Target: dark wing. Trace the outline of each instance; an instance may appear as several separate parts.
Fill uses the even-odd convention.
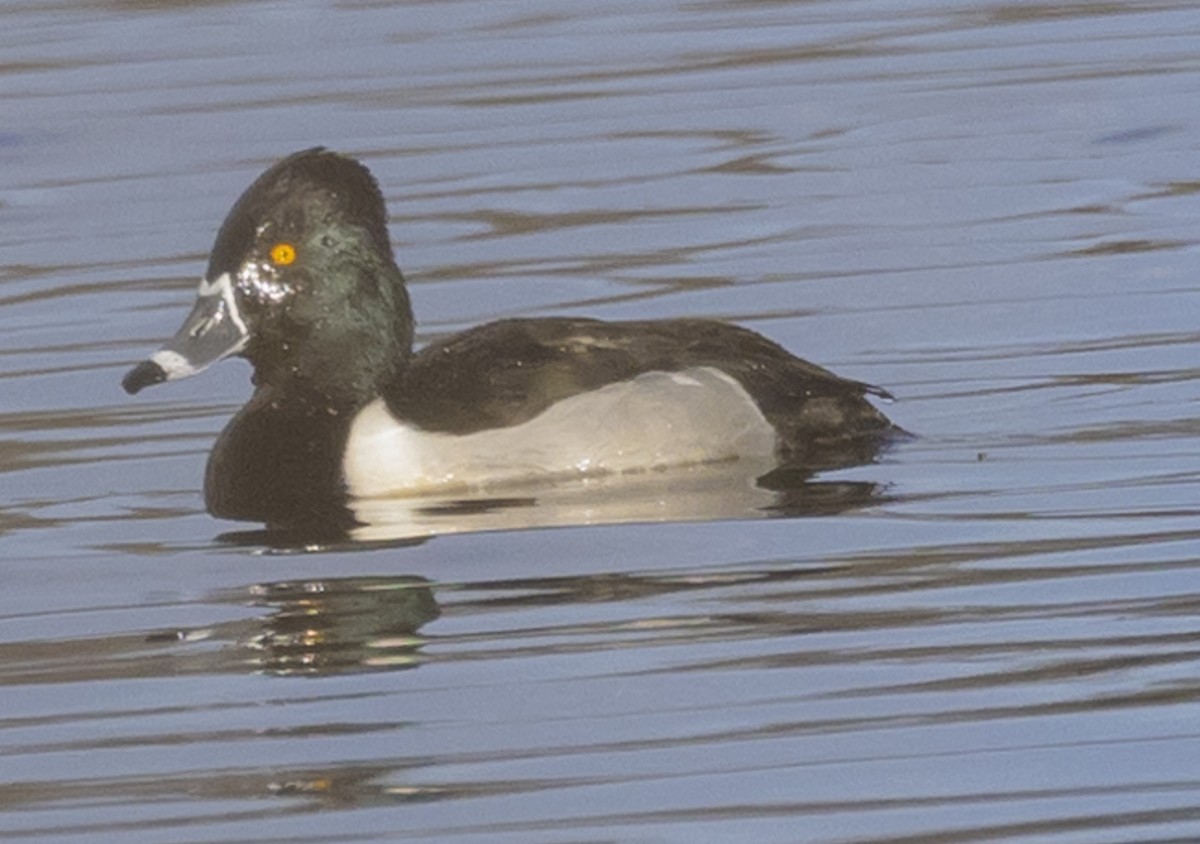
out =
[[[882,434],[893,427],[864,397],[869,393],[887,397],[879,388],[846,379],[798,358],[757,333],[726,323],[701,319],[613,322],[585,319],[554,318],[506,320],[483,325],[429,345],[416,355],[401,377],[384,394],[392,413],[427,430],[459,434],[519,424],[533,418],[557,401],[651,371],[669,372],[700,366],[716,368],[737,379],[758,404],[765,416],[779,430],[785,453],[813,439]]]

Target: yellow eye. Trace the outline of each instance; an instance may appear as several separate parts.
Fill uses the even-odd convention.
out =
[[[297,254],[295,246],[286,242],[281,242],[274,245],[271,249],[269,255],[271,261],[278,266],[287,266],[292,264],[296,260]]]

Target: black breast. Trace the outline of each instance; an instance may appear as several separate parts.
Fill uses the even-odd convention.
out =
[[[354,408],[340,408],[328,402],[298,400],[276,401],[270,390],[259,390],[224,429],[211,453],[206,470],[205,487],[206,508],[216,517],[260,522],[270,527],[306,527],[319,534],[323,527],[335,532],[354,523],[346,507],[346,495],[340,466]]]

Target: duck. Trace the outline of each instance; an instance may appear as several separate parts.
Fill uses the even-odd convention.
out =
[[[131,395],[157,384],[189,377],[228,357],[243,356],[252,366],[253,395],[221,431],[208,458],[204,481],[205,508],[215,517],[281,527],[354,519],[348,503],[363,498],[439,494],[619,473],[651,472],[720,461],[758,459],[810,471],[867,462],[902,432],[871,401],[892,399],[879,387],[845,378],[798,357],[759,333],[724,321],[701,318],[619,321],[571,317],[511,318],[490,322],[414,348],[414,317],[406,282],[393,252],[382,191],[367,166],[349,156],[316,146],[290,155],[271,165],[240,195],[219,229],[192,308],[174,337],[123,376],[122,387]]]

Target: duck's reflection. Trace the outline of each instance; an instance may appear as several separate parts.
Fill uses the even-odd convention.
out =
[[[625,476],[538,490],[537,495],[496,497],[477,495],[451,499],[401,499],[360,502],[358,513],[372,523],[355,528],[349,536],[351,547],[364,548],[410,544],[437,534],[561,525],[738,518],[770,518],[830,515],[878,502],[882,489],[869,482],[812,481],[808,473],[778,470],[765,475],[741,463],[701,472],[648,473],[633,479]],[[225,654],[240,665],[271,674],[329,674],[409,668],[422,662],[420,628],[438,617],[439,609],[429,582],[415,576],[339,578],[259,584],[214,597],[224,603],[246,603],[267,610],[255,618],[212,627],[205,636],[230,643]],[[304,534],[263,531],[227,535],[227,541],[292,549],[315,547]],[[317,548],[340,543],[319,542]]]
[[[658,521],[691,521],[833,515],[880,501],[882,488],[871,482],[813,480],[809,469],[783,469],[740,461],[701,469],[596,478],[530,490],[528,495],[491,496],[481,493],[445,499],[422,498],[375,499],[356,502],[355,516],[363,523],[343,533],[336,526],[315,526],[309,531],[259,531],[225,535],[227,542],[290,550],[393,547],[423,542],[439,534],[538,527]],[[179,633],[181,640],[199,636],[228,643],[223,661],[271,674],[315,675],[410,668],[422,662],[420,628],[440,615],[430,582],[416,576],[335,578],[258,584],[213,597],[221,603],[246,604],[266,610],[255,618],[222,624],[197,634]]]
[[[414,576],[364,576],[259,583],[217,592],[203,602],[249,609],[249,615],[200,627],[0,644],[0,685],[96,681],[138,677],[258,673],[315,676],[412,668],[423,662],[421,629],[441,614],[430,581]],[[736,518],[773,518],[836,514],[880,501],[881,487],[868,482],[817,482],[785,473],[736,479],[727,472],[648,474],[637,479],[569,485],[525,497],[466,497],[446,500],[412,499],[370,503],[370,512],[380,523],[356,528],[353,540],[338,540],[354,549],[411,544],[440,533],[555,525]],[[314,546],[306,534],[257,532],[229,535],[227,541],[305,550]]]
[[[200,602],[228,607],[249,607],[249,616],[206,625],[97,635],[90,631],[75,636],[0,643],[0,687],[259,673],[277,675],[330,675],[411,668],[421,664],[424,641],[418,631],[441,614],[428,580],[410,576],[359,577],[266,583],[220,591]]]
[[[450,498],[379,498],[354,500],[350,506],[358,524],[347,532],[354,541],[376,542],[463,532],[646,522],[703,521],[830,514],[867,505],[881,493],[877,483],[816,481],[811,467],[780,468],[774,460],[739,460],[686,468],[581,478],[569,482],[543,485],[526,491],[476,492]]]
[[[350,513],[300,527],[228,533],[220,538],[227,543],[250,546],[266,546],[279,550],[321,550],[352,547],[366,548],[419,542],[437,535],[469,532],[630,523],[700,521],[830,515],[870,505],[881,498],[882,486],[871,482],[815,480],[816,471],[810,467],[779,467],[773,460],[740,460],[681,469],[578,478],[565,482],[474,491],[443,497],[404,497],[357,499],[350,503]]]
[[[207,628],[166,632],[146,637],[149,643],[215,641],[224,645],[217,654],[193,654],[194,668],[205,673],[217,671],[254,671],[278,675],[326,675],[411,668],[422,662],[420,628],[441,614],[428,582],[418,577],[400,576],[396,577],[359,577],[266,583],[217,594],[213,599],[223,604],[246,604],[266,610],[253,618],[221,623]]]

